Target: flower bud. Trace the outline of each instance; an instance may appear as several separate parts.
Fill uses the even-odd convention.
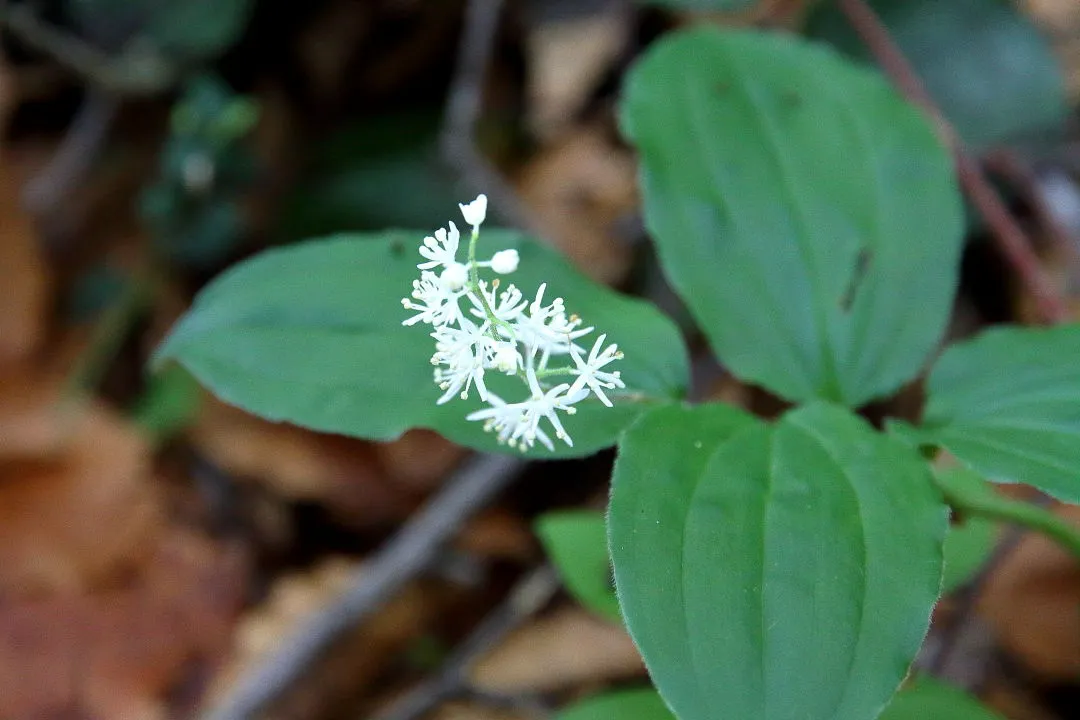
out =
[[[514,272],[518,267],[520,258],[516,249],[508,249],[497,252],[492,256],[491,263],[491,269],[498,274],[508,274]]]
[[[487,203],[487,196],[481,193],[475,200],[468,204],[458,204],[466,223],[473,227],[474,231],[478,231],[479,227],[484,221],[486,217]]]
[[[462,289],[468,281],[468,271],[465,265],[457,262],[447,265],[440,276],[440,280],[445,287],[452,291],[457,291]]]

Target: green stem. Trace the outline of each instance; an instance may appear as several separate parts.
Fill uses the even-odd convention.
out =
[[[116,300],[105,312],[94,328],[89,346],[79,357],[65,381],[63,397],[69,400],[93,393],[108,370],[135,320],[145,307],[150,294],[148,281],[142,276],[130,279],[127,286]]]
[[[1017,524],[1045,534],[1076,557],[1080,559],[1080,529],[1074,526],[1040,506],[1003,497],[986,488],[975,490],[963,483],[958,483],[950,479],[947,474],[941,473],[935,477],[947,503],[963,514],[978,515],[994,520]]]
[[[491,325],[488,333],[492,339],[497,341],[501,340],[496,331],[496,327],[503,327],[510,331],[511,337],[513,337],[512,326],[497,317],[488,302],[485,294],[480,287],[478,270],[476,263],[476,247],[479,234],[475,227],[471,234],[468,253],[469,283],[471,290],[479,297],[487,318]]]
[[[560,366],[562,367],[546,368],[542,370],[535,370],[538,379],[555,375],[570,375],[575,368],[568,366]]]

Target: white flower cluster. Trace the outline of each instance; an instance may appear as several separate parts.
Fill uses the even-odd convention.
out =
[[[567,315],[561,297],[544,304],[546,283],[539,286],[531,302],[512,284],[500,291],[498,277],[490,283],[479,279],[479,269],[486,268],[501,276],[515,272],[520,258],[515,249],[500,250],[487,261],[476,261],[476,242],[487,210],[486,195],[459,207],[472,231],[465,263],[457,260],[461,234],[453,222],[426,238],[419,251],[425,261],[418,264],[422,276],[414,281],[411,296],[402,300],[403,307],[416,313],[402,323],[407,326],[422,322],[432,325],[435,351],[432,357],[435,383],[445,392],[437,401],[440,405],[459,395],[464,400],[473,386],[488,407],[469,414],[467,420],[482,420],[486,431],[497,433],[498,441],[525,451],[538,440],[552,451],[553,441],[539,424],[546,417],[558,438],[573,446],[557,412],[576,413],[574,405],[592,394],[606,405],[613,406],[605,390],[625,387],[618,372],[603,369],[622,355],[615,344],[604,346],[606,335],[599,335],[589,352],[574,342],[592,332],[576,315]],[[529,392],[521,402],[508,403],[485,387],[485,372],[491,370],[519,377]],[[552,365],[552,360],[568,356],[572,364]],[[554,383],[560,376],[568,381]]]

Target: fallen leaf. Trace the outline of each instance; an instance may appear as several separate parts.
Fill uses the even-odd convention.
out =
[[[90,403],[79,409],[49,403],[32,411],[43,415],[33,421],[44,439],[38,447],[53,451],[37,458],[25,457],[0,463],[0,595],[7,596],[85,590],[134,566],[154,545],[161,521],[160,500],[151,476],[151,451],[145,440],[117,414],[102,404]],[[59,428],[47,429],[49,407]],[[44,390],[40,399],[56,396]]]
[[[241,599],[246,577],[242,555],[197,536],[176,530],[156,545],[148,561],[124,583],[95,593],[60,593],[41,600],[7,600],[0,603],[0,718],[74,717],[106,720],[112,718],[147,720],[170,717],[167,694],[191,673],[206,672],[195,665],[218,663]]]
[[[436,592],[420,583],[412,583],[363,624],[342,633],[324,658],[308,669],[307,676],[276,701],[269,718],[324,717],[332,707],[339,712],[342,704],[355,701],[365,690],[377,689],[375,682],[397,656],[428,627],[446,605],[444,593]],[[244,616],[235,634],[231,662],[216,678],[204,704],[204,708],[213,708],[229,691],[235,682],[277,652],[321,612],[334,602],[355,582],[361,567],[357,561],[331,557],[310,570],[289,574],[278,579],[264,601]]]
[[[413,510],[418,500],[416,493],[404,486],[395,484],[381,466],[376,450],[371,443],[341,436],[316,433],[292,425],[268,422],[210,398],[203,406],[203,411],[191,432],[191,440],[202,452],[228,473],[249,481],[260,483],[288,499],[320,502],[344,521],[359,527],[383,525],[399,521]]]
[[[479,705],[459,702],[445,704],[431,715],[431,720],[526,720],[526,716]]]
[[[9,166],[10,151],[6,149],[0,154],[0,365],[27,359],[37,350],[44,336],[50,299],[49,279],[45,262],[41,252],[41,243],[34,220],[22,206],[20,199],[20,184]]]
[[[1017,547],[991,576],[981,598],[979,610],[993,626],[999,642],[1027,666],[1048,680],[1075,680],[1080,677],[1080,566],[1075,558],[1042,534],[1028,533]],[[1055,512],[1074,523],[1080,524],[1080,506],[1059,506]]]
[[[578,607],[567,607],[534,621],[515,633],[478,662],[469,674],[473,684],[480,689],[498,693],[548,692],[566,689],[585,683],[640,677],[644,672],[644,665],[631,639],[623,627],[606,621]]]
[[[631,14],[628,7],[619,2],[610,2],[597,7],[593,12],[572,12],[568,13],[560,8],[552,12],[560,17],[541,18],[528,30],[524,46],[527,62],[528,113],[527,122],[534,135],[546,144],[566,134],[597,87],[624,51],[631,36]]]
[[[581,127],[531,160],[522,170],[517,185],[522,200],[543,223],[543,231],[580,270],[595,280],[609,284],[620,282],[629,270],[633,254],[629,241],[618,238],[620,222],[624,224],[637,213],[636,165],[629,151],[617,144],[612,134],[599,124]]]
[[[480,513],[470,520],[454,540],[454,548],[478,557],[499,560],[515,561],[524,563],[536,559],[541,553],[539,545],[529,525],[519,516],[499,508],[493,508]]]

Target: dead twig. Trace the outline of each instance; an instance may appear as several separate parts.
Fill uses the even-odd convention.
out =
[[[518,702],[516,698],[494,696],[470,687],[467,675],[472,665],[495,646],[509,633],[547,604],[559,588],[558,576],[550,566],[543,566],[531,572],[517,584],[500,607],[486,617],[474,632],[450,657],[437,675],[420,684],[388,709],[377,716],[377,720],[418,720],[445,700],[466,697],[487,704],[512,705],[517,709],[526,708],[531,714],[544,713],[534,703]]]
[[[278,652],[239,680],[220,702],[203,715],[205,720],[249,720],[293,685],[338,637],[378,610],[411,580],[431,565],[443,544],[459,530],[466,519],[482,508],[520,472],[524,462],[518,458],[480,455],[472,458],[448,480],[444,488],[404,525],[394,537],[357,571],[348,589],[336,602],[315,614],[294,637],[280,647]]]
[[[119,108],[120,102],[114,95],[91,86],[59,146],[47,165],[27,184],[22,194],[22,201],[25,207],[37,216],[46,218],[54,216],[70,193],[83,182],[101,152]]]
[[[476,124],[481,114],[483,91],[494,48],[504,0],[470,0],[466,5],[465,21],[456,69],[449,93],[443,124],[441,143],[442,152],[447,162],[458,172],[471,192],[487,194],[493,210],[505,223],[542,237],[540,225],[507,181],[477,148],[474,138]]]
[[[959,181],[969,199],[987,222],[1001,252],[1016,272],[1033,298],[1041,319],[1048,324],[1063,322],[1068,316],[1067,306],[1042,268],[1028,237],[1009,211],[976,162],[965,149],[958,135],[937,107],[917,75],[892,38],[887,29],[865,0],[839,0],[838,5],[881,67],[908,99],[922,108],[937,125],[940,133],[953,153]]]

